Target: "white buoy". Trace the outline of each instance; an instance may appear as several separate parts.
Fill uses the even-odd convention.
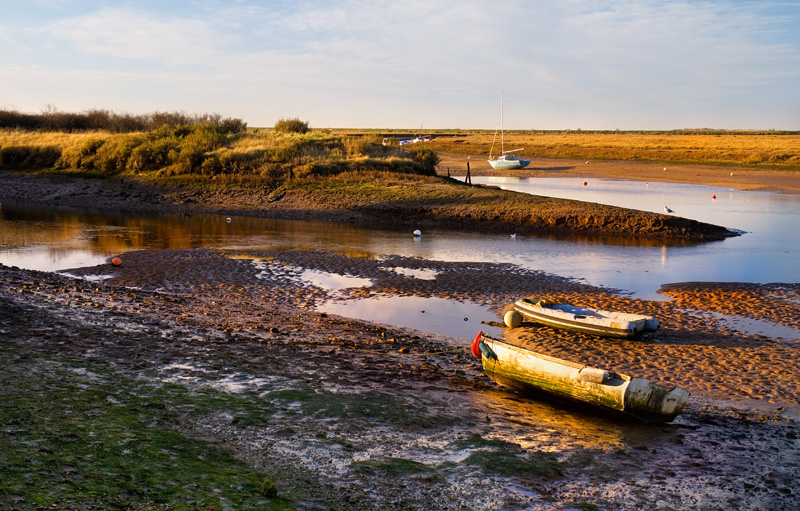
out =
[[[417,237],[421,236],[421,231],[418,229],[413,232],[413,233],[415,237]]]
[[[231,221],[232,221],[230,217],[227,218],[227,223],[231,223]]]
[[[504,322],[508,328],[513,328],[518,327],[522,322],[522,317],[520,313],[514,310],[507,312],[504,316]]]

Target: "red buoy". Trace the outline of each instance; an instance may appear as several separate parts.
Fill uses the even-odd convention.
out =
[[[121,259],[118,257],[114,257],[111,261],[113,266],[120,266],[122,263]]]
[[[471,346],[471,350],[472,354],[476,357],[481,358],[482,354],[479,346],[481,339],[482,335],[482,331],[477,334],[477,335]]]

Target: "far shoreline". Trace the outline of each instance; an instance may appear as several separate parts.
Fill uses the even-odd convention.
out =
[[[800,194],[800,172],[788,170],[776,170],[746,167],[687,164],[683,165],[617,160],[594,160],[550,159],[532,158],[529,166],[524,169],[496,171],[489,166],[485,155],[472,155],[449,153],[438,153],[440,157],[438,174],[462,180],[466,178],[468,161],[471,176],[534,177],[591,177],[603,179],[621,179],[643,181],[679,183],[731,188],[743,191]]]

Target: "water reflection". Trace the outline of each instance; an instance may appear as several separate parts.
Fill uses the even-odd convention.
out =
[[[655,291],[664,283],[690,281],[795,282],[800,279],[796,259],[800,249],[800,237],[796,228],[800,221],[800,195],[742,192],[708,187],[620,181],[588,180],[586,187],[565,178],[543,179],[473,178],[504,187],[519,187],[538,193],[658,211],[667,203],[680,215],[748,232],[742,236],[709,243],[667,245],[652,241],[645,243],[632,237],[603,238],[511,235],[507,232],[482,233],[427,229],[417,238],[408,227],[374,229],[361,226],[320,221],[285,221],[257,218],[209,215],[100,213],[65,209],[48,209],[5,201],[0,212],[0,264],[50,271],[99,264],[116,254],[139,249],[187,248],[203,247],[231,251],[322,250],[353,257],[374,258],[390,255],[454,262],[485,262],[512,263],[525,268],[582,280],[588,283],[622,290],[638,298],[662,299]]]
[[[411,296],[382,296],[356,300],[330,300],[317,307],[318,311],[384,324],[398,324],[429,332],[461,338],[473,338],[480,329],[491,335],[501,336],[503,332],[501,328],[482,324],[481,321],[498,321],[497,315],[485,307],[469,302],[458,302],[442,298]]]

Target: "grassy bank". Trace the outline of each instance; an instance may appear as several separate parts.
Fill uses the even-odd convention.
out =
[[[269,130],[248,130],[241,120],[206,116],[193,122],[158,125],[148,130],[119,133],[107,130],[50,131],[17,129],[0,129],[0,168],[19,170],[48,170],[64,174],[106,177],[116,176],[141,175],[151,179],[167,178],[178,175],[211,178],[230,176],[258,178],[264,186],[274,188],[286,181],[309,176],[327,176],[350,170],[380,170],[433,175],[438,159],[434,151],[428,147],[420,145],[402,149],[397,145],[384,145],[377,135],[354,137],[321,131],[310,131],[302,122],[297,125],[287,121]]]
[[[267,214],[296,218],[344,213],[343,220],[382,221],[429,226],[444,226],[522,232],[630,235],[651,238],[719,238],[730,234],[724,229],[676,217],[470,186],[437,176],[438,150],[488,153],[492,138],[488,133],[474,133],[456,137],[440,137],[426,143],[400,145],[390,136],[387,144],[379,133],[356,134],[331,130],[309,130],[306,124],[294,119],[279,123],[272,129],[247,129],[240,120],[205,117],[188,124],[162,124],[148,131],[121,133],[99,131],[70,133],[15,130],[0,131],[0,168],[75,177],[105,178],[106,188],[92,194],[92,206],[101,207],[99,198],[122,197],[122,201],[109,206],[142,209],[143,202],[208,211]],[[633,148],[643,147],[641,139],[624,135],[619,142],[631,158]],[[579,147],[581,152],[596,149],[608,158],[617,154],[606,145],[596,142]],[[522,144],[528,140],[518,134],[509,134],[507,144]],[[61,184],[59,199],[69,195]],[[133,184],[143,187],[133,193]]]

